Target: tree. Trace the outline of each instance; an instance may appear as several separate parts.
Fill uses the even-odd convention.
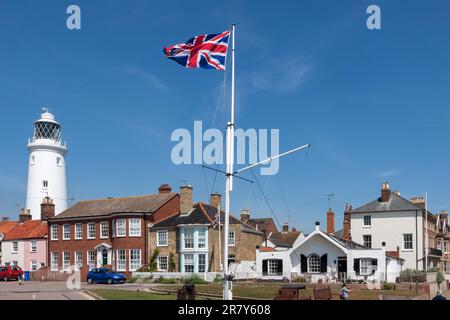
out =
[[[157,258],[159,254],[159,249],[157,248],[156,247],[150,259],[150,263],[149,266],[150,272],[156,272],[157,270]]]
[[[169,255],[168,270],[170,272],[174,272],[176,267],[174,257],[174,255],[171,251]]]

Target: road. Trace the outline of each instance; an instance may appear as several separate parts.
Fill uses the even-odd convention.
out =
[[[0,300],[95,300],[95,298],[86,293],[86,290],[96,288],[109,288],[131,290],[144,289],[148,287],[140,284],[124,284],[108,285],[98,284],[90,285],[86,283],[82,283],[80,289],[69,289],[65,282],[50,282],[28,281],[24,282],[24,284],[19,286],[18,281],[10,281],[6,282],[0,281]]]

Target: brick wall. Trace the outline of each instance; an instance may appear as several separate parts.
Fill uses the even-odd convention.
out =
[[[157,230],[153,230],[149,231],[149,242],[148,246],[149,250],[148,256],[150,260],[156,248],[159,249],[159,256],[165,256],[170,257],[170,253],[174,253],[175,272],[179,272],[180,268],[179,263],[179,252],[178,254],[179,239],[178,228],[168,229],[168,246],[157,246]]]

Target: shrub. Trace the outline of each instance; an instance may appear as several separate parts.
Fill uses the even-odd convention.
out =
[[[396,288],[395,284],[391,283],[384,283],[383,286],[383,290],[395,290]]]
[[[208,282],[202,279],[197,276],[193,276],[189,278],[184,278],[183,280],[184,284],[191,284],[195,285],[202,284],[207,284]]]
[[[159,254],[159,249],[157,248],[156,247],[150,259],[149,267],[149,271],[152,272],[156,272],[157,270],[157,258]]]
[[[173,278],[166,278],[160,277],[157,281],[158,283],[165,284],[175,284],[177,283],[177,279]]]
[[[174,272],[176,267],[175,262],[174,255],[171,251],[169,255],[168,270],[170,272]]]
[[[216,275],[214,281],[214,283],[222,283],[223,281],[223,277],[221,275],[217,274]]]

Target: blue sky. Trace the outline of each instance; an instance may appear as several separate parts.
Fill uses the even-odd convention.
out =
[[[450,181],[448,136],[450,132],[450,27],[449,23],[450,5],[448,1],[331,1],[228,1],[218,2],[182,1],[22,1],[0,0],[0,106],[1,110],[0,215],[18,216],[18,207],[25,204],[27,169],[26,141],[32,134],[32,122],[38,118],[41,106],[48,105],[63,125],[63,134],[68,143],[67,171],[69,196],[77,200],[153,193],[161,183],[170,183],[176,190],[185,180],[194,186],[195,201],[206,201],[214,179],[214,173],[193,165],[177,166],[171,163],[170,153],[174,143],[170,141],[171,132],[179,127],[192,130],[194,120],[202,120],[205,128],[212,127],[223,129],[228,116],[223,104],[218,104],[224,73],[211,70],[186,70],[162,55],[162,46],[183,42],[196,34],[222,32],[232,23],[237,23],[236,98],[236,125],[241,128],[280,128],[280,149],[285,150],[308,143],[312,144],[311,151],[298,153],[281,160],[279,174],[258,177],[280,223],[287,221],[308,233],[317,219],[324,223],[328,204],[324,194],[335,192],[336,228],[342,226],[342,214],[346,201],[358,207],[377,197],[382,181],[387,180],[407,198],[428,192],[431,210],[450,209]],[[244,207],[250,209],[252,216],[272,216],[256,184],[236,181],[232,199],[232,211],[237,214]],[[372,32],[366,28],[366,7],[377,3],[382,9],[382,30]],[[66,9],[71,3],[81,6],[82,31],[69,31],[66,27]],[[219,175],[213,191],[224,192],[224,179]]]

